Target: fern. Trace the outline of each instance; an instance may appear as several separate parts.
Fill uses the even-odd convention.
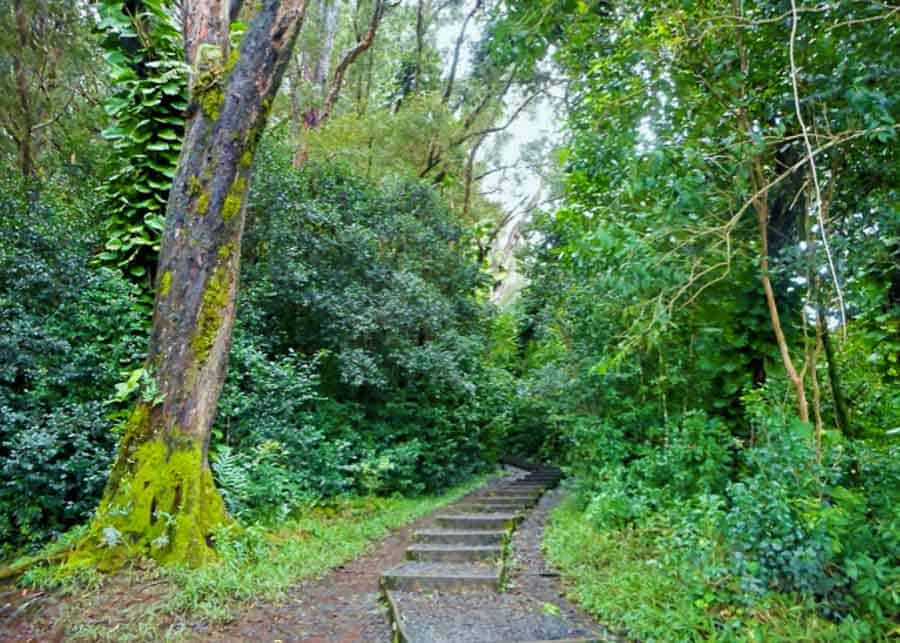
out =
[[[230,447],[224,445],[219,447],[212,464],[214,476],[229,512],[237,516],[242,512],[247,497],[250,484],[250,476],[241,459]]]

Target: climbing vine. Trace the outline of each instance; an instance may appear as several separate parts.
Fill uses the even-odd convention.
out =
[[[138,11],[131,12],[116,0],[104,0],[99,8],[101,18],[99,26],[106,36],[104,45],[114,90],[103,106],[112,123],[101,134],[114,145],[116,166],[100,190],[107,214],[104,247],[96,258],[97,262],[123,271],[128,277],[141,285],[148,305],[152,300],[153,275],[168,194],[178,161],[187,107],[187,69],[182,60],[183,42],[175,12],[162,0],[143,0]]]

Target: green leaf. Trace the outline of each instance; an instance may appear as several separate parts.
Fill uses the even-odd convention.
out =
[[[157,136],[162,139],[171,141],[175,141],[179,139],[179,135],[175,130],[171,129],[166,129],[157,133]]]

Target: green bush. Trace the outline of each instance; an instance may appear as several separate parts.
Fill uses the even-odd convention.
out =
[[[6,551],[25,545],[35,545],[85,519],[97,503],[115,447],[113,407],[104,404],[124,370],[139,364],[145,350],[145,320],[135,311],[136,289],[111,270],[91,270],[86,266],[92,237],[77,203],[61,204],[52,194],[19,196],[12,190],[0,196],[0,481],[0,541]]]
[[[260,151],[250,203],[239,310],[228,378],[222,397],[214,442],[232,447],[235,466],[250,472],[265,465],[273,467],[267,476],[248,474],[244,493],[230,492],[236,511],[259,511],[266,495],[266,480],[284,479],[284,490],[272,495],[308,500],[355,492],[416,493],[443,488],[482,469],[496,455],[508,425],[507,400],[513,385],[505,371],[485,365],[490,310],[478,301],[484,280],[469,249],[466,234],[432,188],[418,181],[392,179],[376,186],[339,167],[311,165],[294,171],[284,150],[267,143]],[[276,445],[266,460],[258,461],[261,445]]]
[[[627,624],[635,636],[658,636],[667,621],[686,623],[685,638],[706,639],[716,632],[742,640],[757,617],[764,621],[778,614],[771,636],[809,636],[817,640],[869,640],[888,631],[898,610],[900,523],[900,450],[832,436],[822,461],[818,463],[812,431],[768,400],[765,391],[745,396],[754,429],[754,445],[739,451],[740,458],[732,463],[731,438],[718,419],[693,411],[662,429],[648,431],[649,443],[628,447],[622,432],[584,418],[571,421],[579,459],[572,469],[582,478],[574,484],[582,509],[580,520],[594,531],[600,543],[626,542],[626,552],[596,554],[613,559],[613,572],[576,573],[585,602]],[[629,610],[597,597],[619,578],[628,583],[642,576],[640,569],[649,565],[651,577],[642,591],[657,607]],[[555,530],[549,542],[555,557],[571,568],[593,564],[563,542],[565,530]],[[801,615],[790,635],[779,634],[785,609],[793,603]],[[670,600],[663,595],[674,587],[656,574],[677,578],[679,590],[689,600]]]
[[[515,384],[506,370],[485,363],[492,310],[481,301],[484,282],[466,233],[432,187],[419,181],[392,179],[375,186],[342,168],[323,166],[294,171],[283,151],[266,143],[261,150],[251,199],[241,287],[229,366],[210,445],[213,469],[230,511],[244,520],[280,520],[300,506],[354,493],[414,494],[439,490],[486,469],[496,458],[511,423],[509,407]],[[123,401],[107,403],[126,372],[141,366],[145,352],[147,320],[137,288],[115,271],[88,265],[100,242],[91,209],[44,192],[39,198],[13,188],[0,202],[0,468],[0,538],[11,547],[36,544],[85,519],[96,504],[116,445],[114,428]]]

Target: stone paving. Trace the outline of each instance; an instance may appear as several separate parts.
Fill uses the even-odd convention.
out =
[[[602,635],[571,610],[565,611],[525,587],[516,587],[514,591],[504,591],[509,581],[510,562],[516,559],[509,542],[517,527],[529,514],[545,492],[558,484],[562,474],[555,468],[535,467],[528,471],[518,471],[502,483],[447,508],[435,518],[436,528],[418,531],[406,551],[407,561],[382,573],[381,585],[389,605],[396,639],[402,643],[537,643],[541,641],[583,642],[613,640]],[[543,521],[536,528],[538,544]]]

